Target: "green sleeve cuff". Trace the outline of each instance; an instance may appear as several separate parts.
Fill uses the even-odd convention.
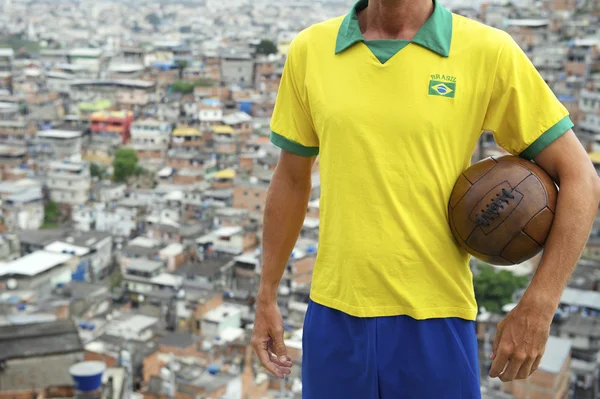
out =
[[[283,136],[278,134],[274,132],[271,132],[270,137],[270,141],[276,146],[284,150],[295,154],[301,156],[306,157],[310,157],[318,155],[319,151],[319,147],[310,147],[304,146]]]
[[[531,160],[556,139],[561,136],[574,126],[574,125],[569,116],[566,116],[545,132],[537,139],[525,150],[519,156],[525,159]]]

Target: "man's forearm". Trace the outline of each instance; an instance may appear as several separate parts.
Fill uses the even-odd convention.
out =
[[[559,304],[561,295],[575,267],[587,240],[596,214],[598,210],[598,182],[596,177],[584,177],[584,178],[565,180],[560,186],[555,217],[550,234],[547,240],[541,262],[521,302],[534,304],[539,308],[545,309],[553,314]]]
[[[263,300],[272,300],[276,298],[278,286],[303,224],[306,213],[311,188],[310,179],[295,181],[284,176],[280,176],[276,173],[273,178],[267,196],[264,218],[263,237],[262,271],[258,297]]]

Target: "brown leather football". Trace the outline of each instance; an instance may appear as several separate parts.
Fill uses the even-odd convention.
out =
[[[462,247],[472,255],[488,263],[499,265],[511,265],[523,262],[533,257],[543,249],[553,221],[558,193],[557,187],[549,176],[538,166],[533,163],[515,156],[507,156],[487,158],[474,164],[462,173],[456,183],[450,196],[448,214],[450,227],[455,238]]]

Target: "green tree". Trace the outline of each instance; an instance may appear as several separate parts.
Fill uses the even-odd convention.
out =
[[[263,39],[258,45],[256,50],[258,54],[268,55],[270,54],[274,54],[278,52],[277,46],[272,41],[265,39]]]
[[[121,272],[117,270],[115,271],[109,275],[109,282],[111,291],[113,291],[121,286],[123,279]]]
[[[178,71],[179,71],[179,78],[180,80],[183,79],[183,72],[188,65],[188,62],[185,60],[178,60],[174,63],[176,63]]]
[[[106,173],[106,168],[105,168],[101,166],[96,163],[91,163],[90,166],[90,173],[92,177],[94,177],[103,178]]]
[[[194,86],[192,83],[179,80],[175,81],[171,87],[172,91],[178,93],[186,94],[190,94],[194,92]]]
[[[194,81],[193,84],[196,87],[210,87],[214,86],[215,82],[209,79],[208,79],[201,78]]]
[[[52,228],[57,227],[60,214],[59,208],[55,202],[50,200],[45,204],[44,215],[44,223],[42,228]]]
[[[116,182],[125,182],[130,176],[135,175],[138,171],[138,159],[135,150],[128,148],[119,148],[116,152],[113,161],[113,180]]]
[[[153,13],[146,15],[146,21],[155,27],[159,25],[161,23],[161,19],[160,18],[157,14]]]
[[[499,313],[505,304],[511,303],[513,294],[518,290],[524,288],[527,284],[528,280],[527,276],[516,276],[508,270],[504,270],[498,271],[491,266],[480,261],[477,265],[477,271],[474,275],[474,288],[477,301],[479,307],[484,307],[487,311]]]

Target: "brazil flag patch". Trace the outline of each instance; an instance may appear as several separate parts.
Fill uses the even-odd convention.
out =
[[[456,83],[452,83],[439,81],[435,80],[431,80],[429,83],[429,95],[439,96],[451,98],[454,98],[456,89]]]

